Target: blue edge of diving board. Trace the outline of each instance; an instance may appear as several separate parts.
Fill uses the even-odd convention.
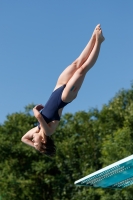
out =
[[[87,186],[99,188],[105,188],[120,189],[124,188],[133,184],[133,155],[132,155],[112,164],[97,171],[74,182],[75,185],[83,186]]]

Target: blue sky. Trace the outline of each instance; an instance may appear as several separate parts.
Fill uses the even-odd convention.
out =
[[[68,66],[71,62],[77,58],[89,40],[95,26],[100,22],[103,32],[106,39],[102,46],[98,60],[94,67],[89,71],[77,98],[70,105],[66,106],[63,113],[70,112],[74,113],[81,110],[88,111],[91,107],[101,109],[103,105],[108,103],[121,88],[130,89],[133,78],[133,0],[126,1],[122,0],[111,1],[101,0],[103,1],[93,0],[49,0],[25,0],[21,1],[13,0],[0,0],[0,80],[1,84],[0,113],[0,124],[5,121],[7,115],[16,112],[24,111],[24,107],[31,103],[40,104],[45,104],[55,86],[58,77],[64,68]]]

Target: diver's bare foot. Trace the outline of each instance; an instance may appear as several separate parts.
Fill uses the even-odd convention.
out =
[[[91,47],[94,47],[96,40],[96,36],[97,30],[101,29],[100,28],[100,24],[98,24],[95,28],[94,30],[91,38],[92,38],[92,44],[93,46]]]
[[[92,38],[96,38],[96,34],[97,30],[99,30],[101,28],[99,23],[95,28],[92,35]]]
[[[102,43],[105,39],[102,32],[100,25],[96,26],[95,32],[96,36],[96,39],[100,42]]]

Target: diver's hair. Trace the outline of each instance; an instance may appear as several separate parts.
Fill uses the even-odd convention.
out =
[[[48,156],[54,156],[56,152],[56,146],[54,145],[54,141],[48,136],[45,135],[45,139],[46,143],[41,143],[40,152],[47,155]]]

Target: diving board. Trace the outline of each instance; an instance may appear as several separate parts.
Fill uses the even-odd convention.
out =
[[[133,184],[133,155],[131,155],[110,165],[99,170],[87,176],[76,181],[75,182],[74,184],[80,186],[87,186],[99,188],[105,188],[120,189],[124,188]]]

